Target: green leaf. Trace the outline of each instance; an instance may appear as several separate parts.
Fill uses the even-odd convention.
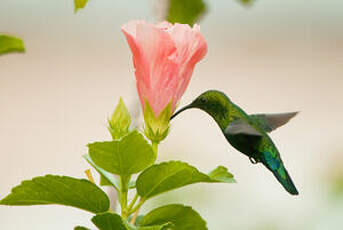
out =
[[[234,182],[233,175],[227,171],[225,167],[221,166],[214,170],[208,175],[200,172],[194,167],[186,163],[178,161],[169,161],[149,167],[138,176],[136,183],[137,192],[143,199],[147,199],[162,193],[191,184],[195,183],[204,182],[210,183],[219,182],[230,183]]]
[[[138,215],[136,218],[134,225],[139,226],[141,221],[142,220],[144,216],[142,215]],[[133,217],[133,215],[130,215],[127,220],[129,222],[131,222]]]
[[[87,228],[82,226],[78,226],[73,229],[75,230],[91,230]]]
[[[330,186],[329,186],[331,198],[338,198],[343,197],[343,174],[340,172],[333,174],[329,177]]]
[[[36,177],[31,180],[24,181],[18,186],[12,189],[10,194],[0,201],[0,204],[5,205],[17,206],[32,205],[40,205],[57,204],[75,207],[78,208],[95,213],[106,212],[109,208],[109,200],[106,194],[94,184],[84,179],[77,179],[65,176],[46,175],[42,177]]]
[[[165,223],[167,224],[159,225],[149,226],[143,227],[141,226],[137,227],[133,225],[129,224],[127,224],[128,229],[131,230],[167,230],[172,229],[169,227],[173,226],[169,223]]]
[[[105,177],[101,175],[100,176],[100,184],[99,182],[100,186],[114,186],[113,183],[112,183]]]
[[[106,171],[94,163],[88,154],[83,155],[83,156],[87,161],[100,175],[101,176],[100,181],[100,185],[103,186],[111,185],[115,187],[118,191],[119,189],[119,184],[117,180],[114,175]]]
[[[255,1],[256,0],[237,0],[244,5],[248,6],[252,5]]]
[[[23,41],[20,39],[12,36],[6,35],[0,35],[0,55],[13,52],[25,52],[25,47]]]
[[[135,189],[136,187],[136,181],[132,180],[131,180],[128,185],[128,188],[131,189]]]
[[[169,0],[169,5],[167,15],[167,20],[172,23],[175,23],[188,24],[191,26],[199,20],[202,15],[206,12],[206,5],[203,0]]]
[[[95,164],[90,157],[89,154],[82,155],[87,161],[100,175],[100,185],[103,186],[113,186],[117,189],[119,190],[119,180],[112,174],[106,171],[100,167]],[[134,189],[136,186],[136,182],[133,180],[131,180],[128,185],[129,190],[130,189]]]
[[[131,122],[131,117],[128,110],[123,101],[121,97],[110,120],[109,121],[109,125],[108,129],[110,132],[114,140],[120,139],[121,138],[129,133],[129,129]]]
[[[135,130],[127,135],[121,139],[107,142],[99,142],[93,143],[88,145],[89,149],[89,154],[94,163],[105,170],[111,173],[117,174],[122,176],[126,176],[137,173],[141,171],[149,166],[155,162],[156,156],[150,144],[146,141],[142,135]]]
[[[149,226],[143,227],[140,226],[136,229],[141,230],[166,230],[171,229],[172,225],[173,224],[167,223],[160,225]]]
[[[208,175],[211,179],[217,182],[234,183],[236,182],[233,175],[229,172],[228,171],[226,167],[222,166],[218,166],[217,168],[211,171]]]
[[[74,13],[77,13],[78,10],[84,8],[86,5],[88,1],[89,0],[74,0]]]
[[[118,215],[114,213],[107,213],[98,214],[92,218],[92,222],[100,229],[98,230],[127,230],[129,229],[123,219]]]
[[[170,223],[173,225],[168,228],[175,230],[207,230],[206,223],[197,212],[190,207],[185,206],[178,204],[172,204],[170,205],[162,206],[152,211],[143,217],[140,226],[162,225],[163,224]]]
[[[138,228],[128,223],[124,220],[123,221],[122,217],[115,213],[106,212],[106,213],[99,214],[95,216],[92,218],[92,222],[101,230],[167,230],[170,225],[169,223],[165,223],[161,225],[157,225],[144,227],[138,227]]]

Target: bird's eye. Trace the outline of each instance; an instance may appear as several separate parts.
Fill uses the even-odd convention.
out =
[[[200,100],[201,103],[206,103],[207,101],[207,99],[203,97],[201,97]]]

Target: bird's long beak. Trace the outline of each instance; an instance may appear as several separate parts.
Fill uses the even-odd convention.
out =
[[[179,114],[184,111],[191,108],[194,108],[194,106],[192,103],[188,105],[183,107],[183,108],[180,109],[171,116],[170,120],[171,120]]]

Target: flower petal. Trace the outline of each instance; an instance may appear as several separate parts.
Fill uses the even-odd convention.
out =
[[[184,93],[189,83],[196,63],[200,61],[204,57],[207,52],[207,45],[205,40],[200,33],[200,27],[196,24],[192,29],[189,25],[179,24],[175,24],[175,25],[171,32],[171,36],[174,41],[177,48],[177,53],[174,58],[174,61],[179,64],[178,84],[174,98],[176,104],[180,99]]]
[[[138,93],[144,111],[145,101],[146,99],[157,117],[164,108],[171,102],[173,112],[177,103],[185,91],[189,83],[195,64],[203,58],[207,51],[207,45],[204,39],[200,33],[200,27],[196,24],[192,29],[189,25],[177,24],[173,25],[168,22],[162,22],[155,25],[142,21],[133,21],[122,26],[122,30],[125,35],[131,49],[133,56]]]

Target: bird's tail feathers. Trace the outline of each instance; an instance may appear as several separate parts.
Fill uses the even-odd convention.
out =
[[[288,192],[293,195],[297,195],[299,194],[296,187],[295,186],[292,180],[287,171],[283,165],[282,165],[276,170],[272,170],[272,172],[277,179]]]
[[[298,195],[299,193],[290,176],[287,171],[282,162],[281,163],[277,169],[269,167],[271,166],[267,164],[268,163],[262,161],[262,162],[274,175],[281,184],[285,189],[287,191],[291,194],[294,195]]]

